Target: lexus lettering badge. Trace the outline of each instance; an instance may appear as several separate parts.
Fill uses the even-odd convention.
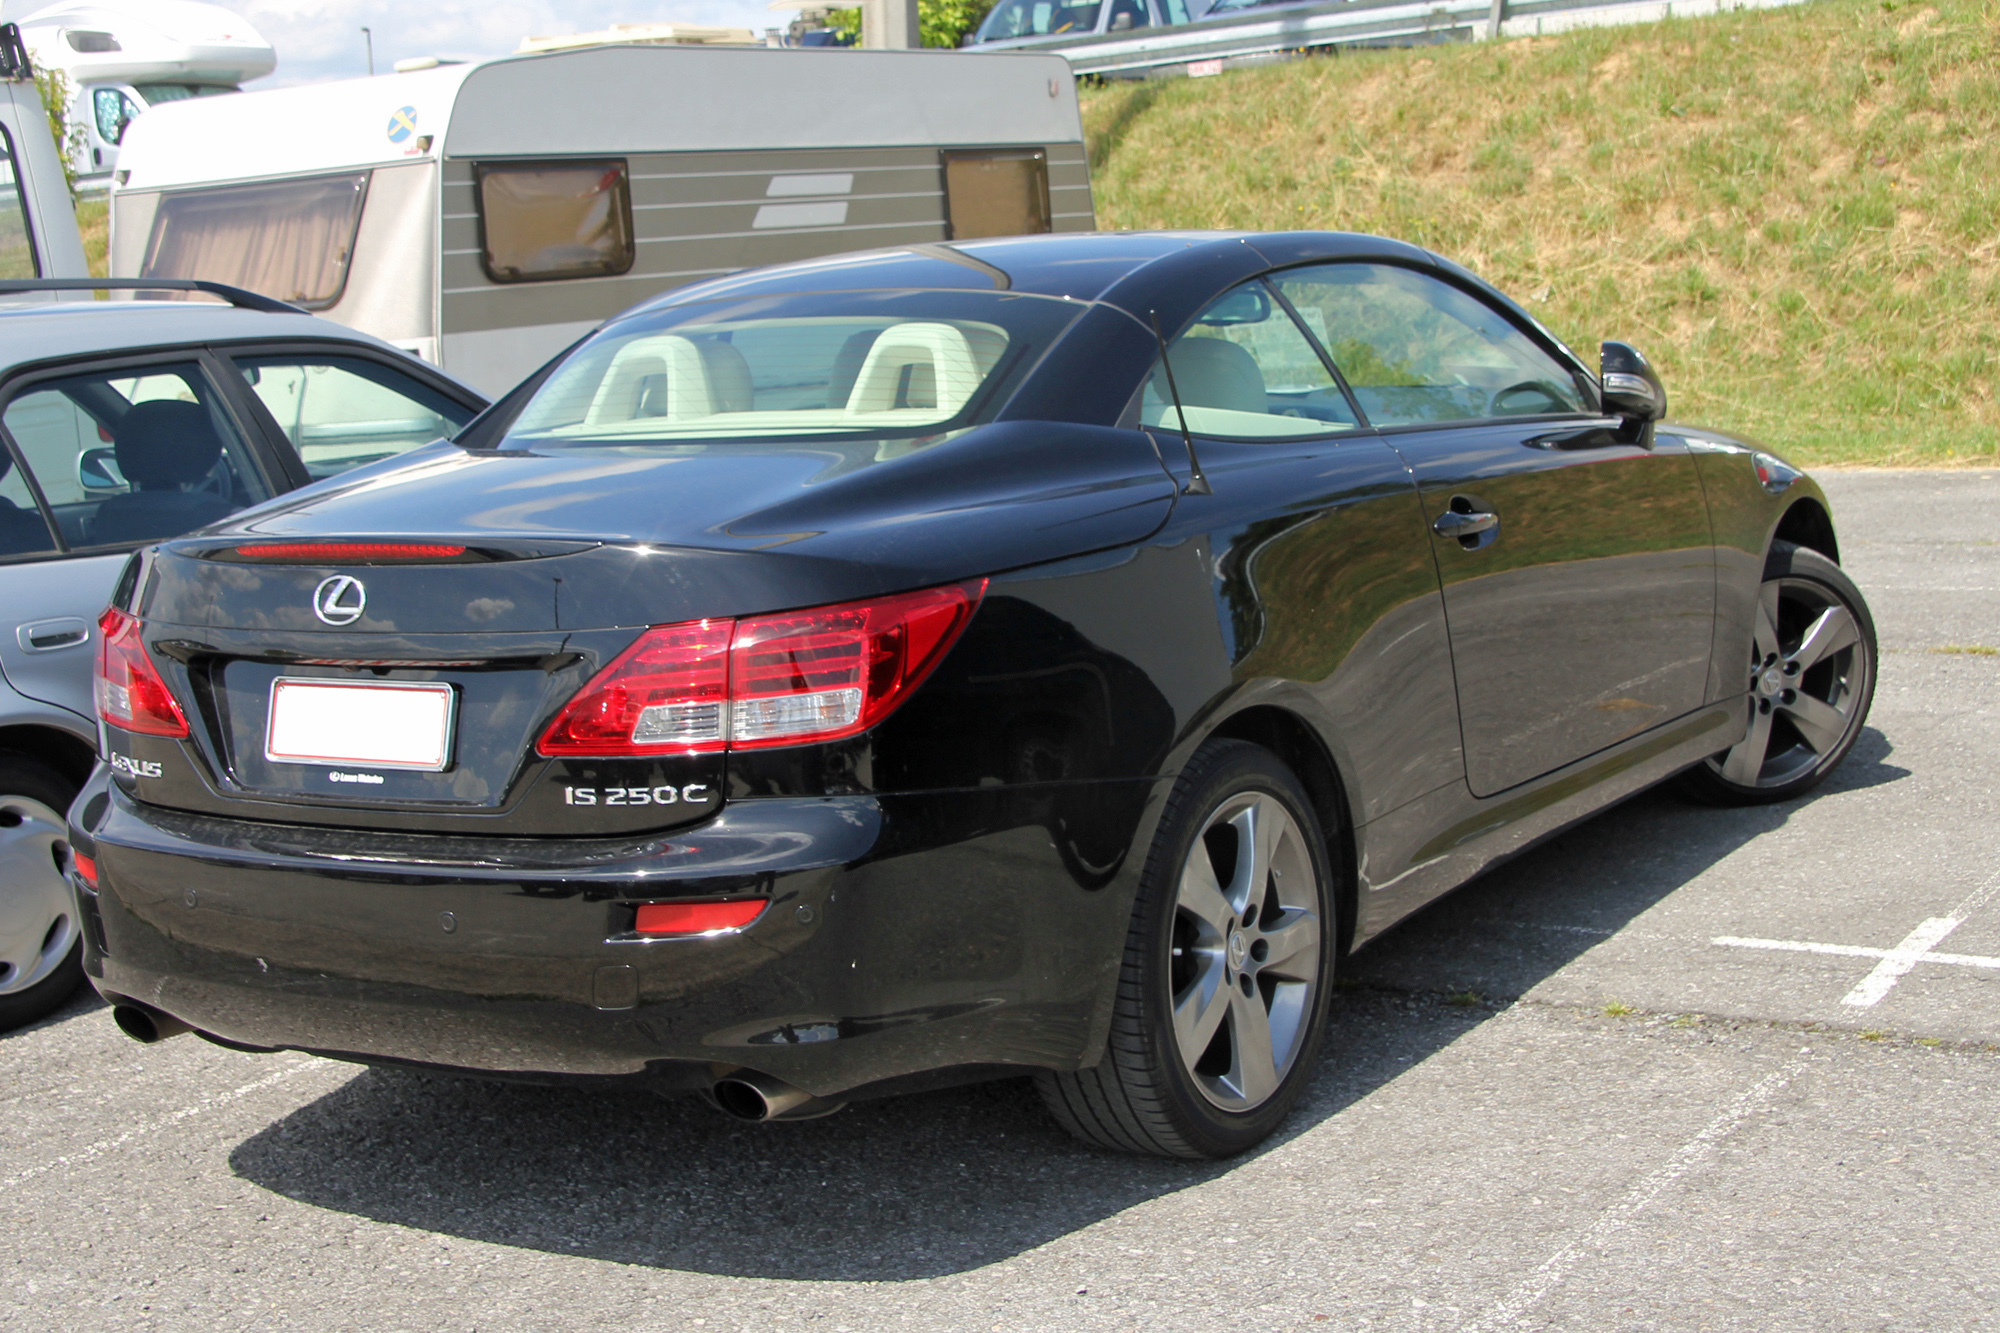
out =
[[[350,625],[360,618],[364,611],[366,602],[365,588],[360,580],[348,575],[335,575],[323,580],[316,588],[313,595],[313,609],[319,619],[330,626],[340,627]]]

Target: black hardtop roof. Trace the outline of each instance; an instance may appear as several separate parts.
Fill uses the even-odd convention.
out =
[[[1133,297],[1156,286],[1169,287],[1217,267],[1259,270],[1281,264],[1350,258],[1385,258],[1432,267],[1436,257],[1405,243],[1362,234],[1329,232],[1259,233],[1208,231],[1059,233],[926,245],[853,253],[750,270],[672,290],[625,313],[627,317],[667,307],[717,300],[818,291],[904,289],[1001,290],[1090,302],[1108,299],[1131,308],[1114,289],[1131,286]]]

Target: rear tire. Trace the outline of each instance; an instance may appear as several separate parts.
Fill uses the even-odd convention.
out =
[[[1798,797],[1822,782],[1844,759],[1860,735],[1872,700],[1878,660],[1876,632],[1864,596],[1838,565],[1809,549],[1778,541],[1767,558],[1748,666],[1749,731],[1738,745],[1689,769],[1681,778],[1682,791],[1696,799],[1719,806],[1770,803]]]
[[[1233,1157],[1265,1139],[1288,1116],[1312,1074],[1326,1030],[1334,965],[1334,903],[1327,849],[1313,805],[1296,778],[1273,753],[1243,741],[1224,740],[1202,746],[1174,786],[1142,878],[1126,942],[1106,1055],[1097,1067],[1073,1073],[1042,1072],[1035,1082],[1050,1112],[1072,1135],[1093,1145],[1122,1152],[1194,1159]]]
[[[44,763],[24,755],[0,752],[0,1032],[31,1023],[61,1007],[83,982],[80,929],[70,891],[57,858],[66,840],[65,813],[78,787]]]

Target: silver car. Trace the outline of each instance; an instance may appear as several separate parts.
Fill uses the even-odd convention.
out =
[[[1183,25],[1202,12],[1198,1],[1192,5],[1186,0],[999,0],[974,31],[962,39],[961,46],[993,50],[1028,48],[1095,35],[1113,36],[1144,28]]]
[[[61,1005],[81,982],[78,931],[63,874],[65,811],[98,757],[92,682],[99,618],[132,550],[214,523],[244,506],[453,434],[486,405],[477,393],[384,342],[255,294],[203,282],[0,281],[0,330],[0,1031],[32,1021]],[[120,288],[200,289],[225,301],[55,299],[52,293]]]

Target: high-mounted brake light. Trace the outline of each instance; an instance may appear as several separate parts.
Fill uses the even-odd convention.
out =
[[[757,898],[722,902],[678,902],[642,904],[636,908],[635,933],[642,935],[689,935],[739,929],[753,922],[767,905],[768,899]]]
[[[977,582],[738,621],[710,620],[651,628],[583,688],[544,733],[537,749],[548,757],[710,752],[814,743],[855,735],[880,723],[928,676],[968,623],[987,585]]]
[[[95,681],[97,711],[106,723],[125,731],[183,739],[189,734],[188,722],[144,647],[141,621],[114,607],[106,610],[99,619],[100,643]]]
[[[246,559],[322,563],[343,562],[451,559],[463,556],[468,549],[463,545],[399,542],[264,542],[233,547],[235,556]]]

